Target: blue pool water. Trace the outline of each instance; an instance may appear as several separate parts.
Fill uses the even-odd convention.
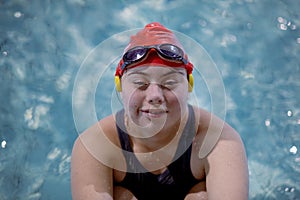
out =
[[[1,96],[0,115],[0,200],[13,199],[71,199],[70,190],[70,159],[72,144],[83,127],[77,127],[73,115],[72,98],[77,75],[85,59],[94,48],[116,34],[136,28],[141,28],[147,23],[156,21],[191,38],[205,49],[218,68],[224,84],[226,95],[226,119],[240,134],[245,144],[248,157],[250,180],[250,200],[293,199],[300,199],[300,55],[300,1],[296,0],[230,0],[226,1],[166,0],[151,1],[147,0],[137,1],[127,0],[113,1],[69,0],[65,1],[35,0],[30,1],[12,0],[0,0],[0,92]],[[111,98],[113,87],[113,69],[109,68],[105,72],[95,93],[95,108],[98,119],[111,113]],[[198,93],[199,103],[210,109],[210,105],[205,94]],[[104,57],[115,49],[109,49],[100,55]],[[92,123],[87,120],[84,125]]]

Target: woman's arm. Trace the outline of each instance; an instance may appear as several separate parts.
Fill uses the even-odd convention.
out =
[[[199,187],[197,193],[197,186],[191,196],[195,197],[201,193],[203,198],[207,195],[206,198],[210,200],[248,200],[249,185],[248,168],[246,155],[243,143],[238,133],[231,127],[218,117],[202,109],[194,108],[196,119],[198,129],[194,144],[195,153],[193,157],[198,159],[194,159],[195,172],[201,172],[197,177],[202,177],[203,172],[205,177],[206,194],[203,188]]]
[[[113,191],[112,174],[112,169],[104,165],[92,156],[87,150],[84,144],[79,137],[74,144],[72,155],[71,166],[71,182],[72,194],[73,200],[84,200],[88,199],[99,200],[111,200]]]
[[[200,182],[194,186],[192,188],[187,195],[184,200],[208,200],[206,189],[206,181],[202,181]]]
[[[137,200],[137,198],[127,189],[123,187],[119,186],[114,186],[114,200]]]
[[[88,129],[78,137],[73,146],[71,165],[71,185],[73,200],[84,200],[88,199],[103,200],[111,200],[113,196],[118,191],[114,191],[113,181],[114,179],[114,168],[120,171],[124,171],[126,167],[125,159],[121,150],[116,128],[115,123],[114,116],[110,115],[97,123]]]
[[[206,184],[208,199],[213,200],[247,200],[248,198],[249,183],[248,182],[248,171],[247,160],[243,144],[238,134],[229,126],[225,124],[225,126],[223,130],[220,138],[218,142],[210,154],[207,156],[205,168],[206,176]]]
[[[74,144],[71,163],[71,181],[72,195],[74,200],[89,199],[112,199],[113,195],[113,172],[116,167],[120,170],[125,170],[125,165],[124,158],[120,149],[116,132],[114,117],[112,115],[103,119],[88,129],[78,137]]]

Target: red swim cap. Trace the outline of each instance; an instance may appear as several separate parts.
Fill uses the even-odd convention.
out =
[[[137,46],[146,46],[166,43],[175,45],[183,49],[183,48],[181,44],[176,37],[173,32],[169,30],[159,23],[158,22],[154,22],[149,24],[148,24],[140,31],[135,35],[131,36],[131,39],[128,45],[125,49],[125,53],[128,50],[133,48]]]
[[[148,46],[162,44],[172,44],[180,48],[184,51],[183,47],[176,37],[174,33],[166,28],[158,22],[154,22],[149,24],[148,24],[141,30],[135,35],[131,36],[130,41],[124,51],[125,53],[129,50],[135,47],[140,46]],[[192,63],[189,62],[186,64],[179,62],[173,62],[162,58],[154,51],[150,51],[150,52],[146,59],[141,62],[138,62],[129,66],[131,67],[129,68],[141,66],[147,64],[155,64],[164,66],[175,67],[181,67],[186,69],[188,75],[192,73],[193,67]],[[125,71],[120,68],[124,62],[122,58],[116,70],[115,76],[121,77]],[[184,52],[184,57],[187,61],[188,59],[187,55]]]

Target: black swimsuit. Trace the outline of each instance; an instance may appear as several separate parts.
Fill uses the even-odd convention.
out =
[[[161,199],[164,200],[168,199],[177,200],[183,200],[187,193],[194,185],[201,180],[198,180],[192,175],[190,163],[192,147],[192,143],[195,133],[195,119],[192,106],[189,105],[189,116],[181,137],[175,156],[172,162],[163,173],[156,175],[150,172],[145,172],[145,169],[133,153],[128,134],[124,132],[125,128],[124,121],[124,110],[118,112],[116,116],[117,128],[120,141],[124,156],[126,159],[127,170],[125,178],[119,183],[114,183],[115,185],[124,187],[131,191],[138,200],[157,200]],[[185,150],[185,152],[181,151]]]

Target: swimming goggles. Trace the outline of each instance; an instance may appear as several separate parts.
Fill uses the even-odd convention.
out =
[[[164,59],[175,62],[177,61],[182,62],[186,65],[188,63],[187,59],[184,58],[184,53],[182,49],[172,44],[158,44],[160,45],[142,46],[138,46],[131,49],[126,52],[123,56],[123,63],[121,67],[122,71],[129,65],[136,63],[143,60],[151,49],[155,49],[159,56]]]

